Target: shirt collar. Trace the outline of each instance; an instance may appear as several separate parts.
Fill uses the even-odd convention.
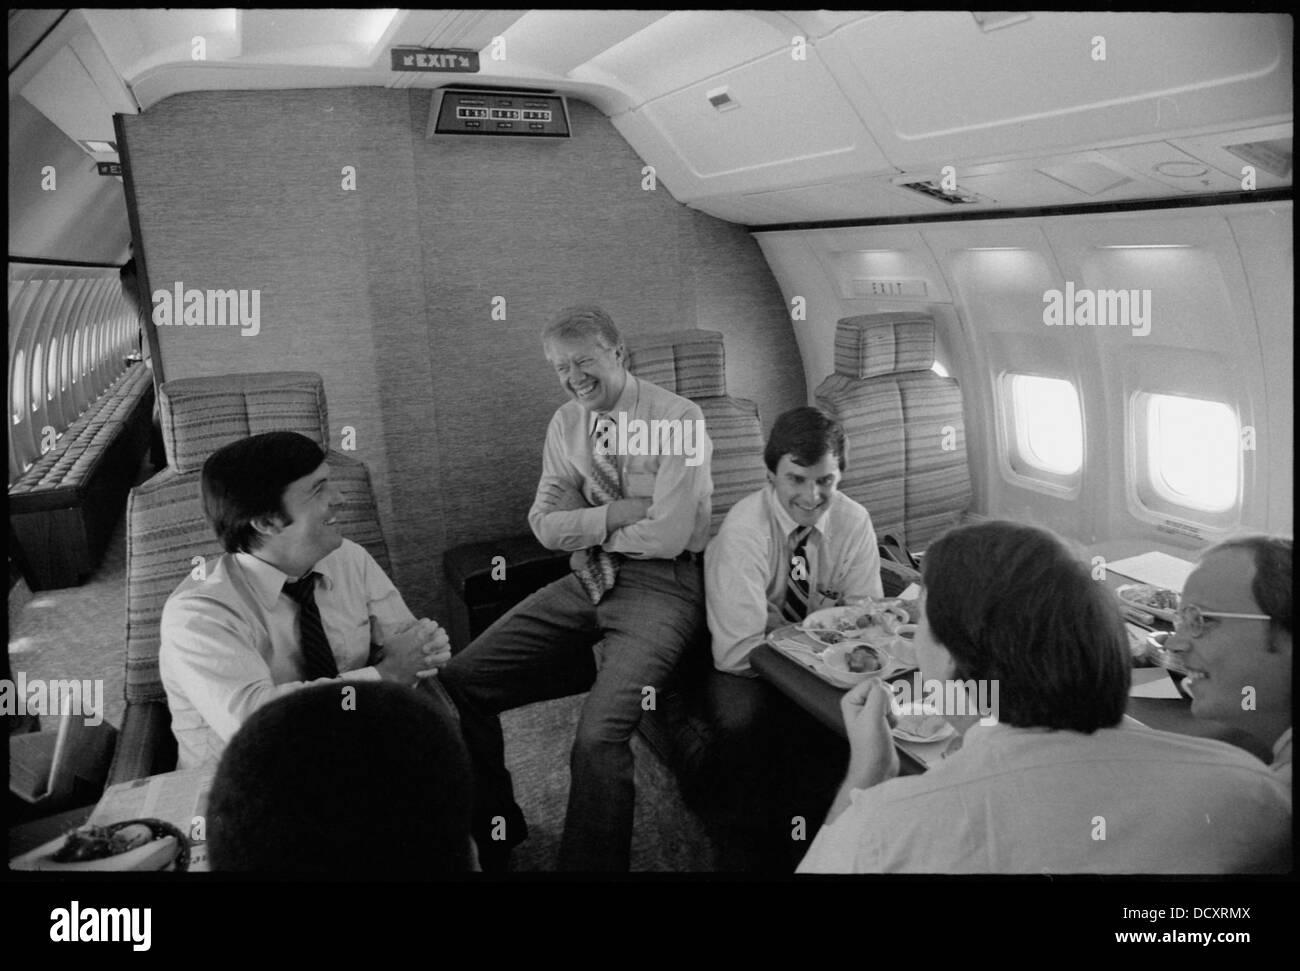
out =
[[[297,579],[286,574],[280,569],[250,553],[236,552],[234,558],[241,568],[247,581],[265,608],[270,609],[275,606],[286,583]],[[331,589],[333,585],[329,562],[333,554],[329,554],[314,566],[313,570],[322,575],[325,589]]]
[[[769,483],[767,487],[767,501],[772,514],[783,536],[788,537],[796,530],[802,528],[789,514],[777,497],[774,484]],[[831,499],[827,506],[812,528],[812,532],[820,534],[824,537],[826,533],[825,528],[832,506],[836,500],[838,492]]]

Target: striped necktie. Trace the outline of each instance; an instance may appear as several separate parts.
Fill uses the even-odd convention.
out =
[[[793,547],[788,566],[786,591],[781,610],[786,619],[793,623],[801,622],[807,616],[810,587],[810,569],[808,564],[806,544],[813,527],[802,527],[791,532],[790,537]]]
[[[604,505],[623,498],[618,468],[611,442],[612,420],[608,414],[602,414],[595,423],[591,440],[591,465],[590,488],[596,505]],[[597,544],[575,554],[572,568],[594,606],[615,586],[620,559],[618,554],[608,552]]]
[[[337,678],[339,674],[338,668],[323,627],[318,607],[314,595],[317,572],[311,572],[296,582],[286,582],[284,592],[299,605],[299,634],[303,660],[303,680],[314,680],[320,678]]]

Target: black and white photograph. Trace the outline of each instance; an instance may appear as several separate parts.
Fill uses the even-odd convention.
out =
[[[82,954],[195,951],[180,916],[200,898],[215,929],[270,907],[323,941],[342,894],[398,901],[408,928],[456,926],[439,901],[589,901],[620,913],[731,897],[735,926],[795,930],[911,926],[952,913],[1061,912],[1072,941],[1116,951],[1141,942],[1212,948],[1265,942],[1288,924],[1275,884],[1294,882],[1291,756],[1294,469],[1293,16],[1271,11],[91,8],[9,10],[8,643],[0,700],[8,731],[7,870],[18,947],[96,943]]]

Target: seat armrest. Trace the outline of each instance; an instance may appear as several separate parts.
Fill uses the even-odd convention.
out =
[[[883,592],[886,597],[897,597],[909,584],[922,582],[920,572],[888,559],[882,557],[881,561],[880,570]]]
[[[116,749],[106,785],[112,785],[175,770],[177,761],[177,748],[175,738],[170,727],[170,711],[164,702],[128,702],[118,736]]]

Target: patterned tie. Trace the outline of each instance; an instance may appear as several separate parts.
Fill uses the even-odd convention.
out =
[[[622,498],[618,468],[609,439],[612,429],[607,427],[602,435],[602,425],[613,420],[607,414],[600,415],[593,429],[591,465],[591,492],[596,504],[604,505]],[[597,605],[615,584],[621,556],[608,552],[597,544],[575,554],[572,568],[593,604]],[[600,447],[596,444],[603,439]]]
[[[314,594],[317,572],[312,572],[296,582],[285,582],[284,592],[299,604],[299,635],[303,658],[304,680],[314,680],[320,678],[337,678],[339,673],[337,665],[324,630]]]
[[[810,586],[810,572],[806,550],[807,539],[813,527],[803,527],[792,531],[791,537],[794,547],[790,557],[786,591],[782,607],[782,613],[791,623],[797,623],[803,620],[807,614]]]

